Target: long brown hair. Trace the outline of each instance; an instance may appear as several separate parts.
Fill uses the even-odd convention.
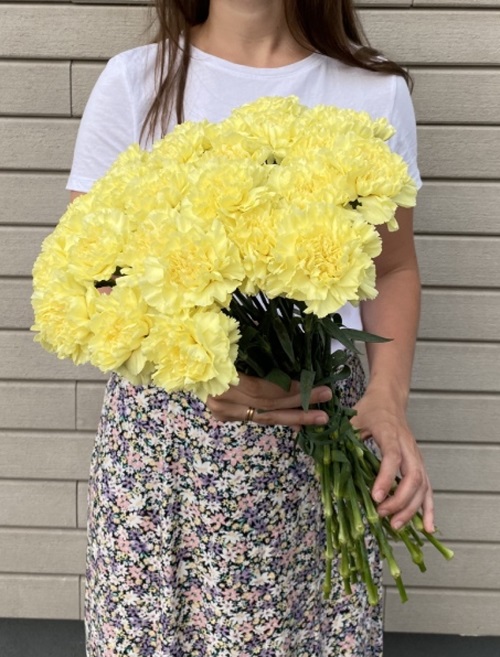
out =
[[[412,79],[408,72],[398,64],[388,59],[370,45],[362,28],[352,0],[283,0],[288,27],[296,41],[307,49],[336,59],[348,65],[383,73],[401,75],[412,88]],[[158,46],[155,70],[156,82],[156,94],[143,124],[141,136],[148,130],[148,134],[152,139],[156,124],[160,124],[163,135],[174,110],[179,123],[183,121],[183,105],[191,48],[190,28],[203,23],[208,18],[210,0],[154,0],[158,24],[158,28],[154,41]]]

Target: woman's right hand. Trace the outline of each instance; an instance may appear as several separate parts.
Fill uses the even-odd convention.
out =
[[[326,412],[315,409],[304,411],[301,406],[300,391],[300,385],[298,381],[293,381],[289,392],[285,391],[279,386],[264,379],[239,373],[240,382],[221,395],[208,398],[207,405],[216,420],[229,422],[245,421],[248,409],[255,409],[252,422],[265,425],[286,425],[298,430],[303,425],[322,425],[328,423],[328,416]],[[311,391],[310,406],[332,399],[332,390],[327,386],[318,386]]]

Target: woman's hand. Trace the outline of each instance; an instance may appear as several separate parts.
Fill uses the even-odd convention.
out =
[[[366,393],[354,407],[358,413],[352,419],[353,426],[360,430],[362,438],[372,437],[380,449],[382,456],[381,468],[372,490],[373,499],[379,504],[378,511],[381,516],[391,516],[391,524],[394,529],[398,529],[408,522],[419,509],[423,510],[424,527],[429,532],[434,532],[433,494],[420,450],[408,425],[404,409],[391,399],[387,392],[369,388]],[[397,474],[401,474],[401,480],[396,489],[394,495],[389,496],[389,492],[395,480]]]
[[[314,410],[303,411],[301,407],[300,392],[300,386],[298,381],[293,381],[290,389],[287,393],[279,386],[263,379],[246,375],[240,373],[240,382],[218,397],[208,397],[207,406],[218,421],[244,421],[249,408],[256,409],[253,416],[252,421],[265,425],[288,425],[299,431],[301,425],[320,425],[328,423],[328,415],[324,411]],[[328,401],[332,395],[330,388],[326,386],[318,386],[311,391],[310,405]]]

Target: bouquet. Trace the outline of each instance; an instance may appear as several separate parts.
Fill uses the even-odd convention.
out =
[[[388,519],[379,517],[369,494],[381,463],[350,424],[354,411],[341,405],[334,384],[349,375],[348,357],[357,340],[378,341],[382,338],[344,327],[338,311],[345,304],[376,297],[374,259],[382,250],[376,224],[396,230],[395,208],[415,205],[416,188],[403,159],[391,151],[386,142],[395,132],[385,119],[372,120],[367,113],[320,105],[309,110],[293,97],[263,98],[237,109],[220,124],[186,122],[155,144],[149,153],[132,144],[87,194],[75,199],[45,242],[33,270],[34,339],[61,358],[71,358],[77,364],[89,362],[106,372],[115,371],[137,385],[152,383],[169,391],[188,390],[204,400],[238,382],[238,371],[267,378],[287,389],[294,378],[300,380],[302,404],[307,410],[312,387],[323,383],[332,386],[333,400],[321,406],[331,418],[327,426],[303,428],[297,435],[297,445],[313,458],[321,491],[326,529],[324,596],[330,595],[332,561],[337,553],[346,592],[359,579],[365,583],[371,605],[379,601],[368,563],[364,539],[366,523],[374,535],[404,601],[407,597],[390,541],[403,541],[417,566],[425,570],[421,548],[425,537],[449,559],[453,554],[424,529],[419,513],[401,531],[393,530]],[[113,286],[110,295],[98,293],[102,285]],[[346,348],[331,352],[332,338]]]

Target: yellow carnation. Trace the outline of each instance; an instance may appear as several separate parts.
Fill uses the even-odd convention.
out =
[[[148,335],[152,321],[148,314],[147,304],[142,300],[136,289],[115,286],[110,294],[102,294],[95,299],[94,312],[89,324],[92,335],[89,339],[90,362],[104,371],[115,370],[131,357],[134,351],[139,349],[144,338]]]
[[[49,284],[37,285],[39,279],[35,278],[35,287],[31,300],[34,313],[35,323],[30,329],[39,333],[33,339],[41,344],[47,350],[56,353],[59,358],[71,358],[77,365],[89,360],[88,341],[91,334],[89,325],[90,317],[89,307],[98,293],[93,287],[88,288],[78,283],[69,273],[57,272],[51,276]]]
[[[194,215],[211,221],[215,218],[223,219],[227,217],[232,217],[238,219],[239,215],[267,202],[272,193],[266,186],[268,172],[266,168],[258,165],[248,160],[232,160],[228,161],[220,158],[203,161],[200,171],[194,168],[190,170],[191,183],[190,188],[183,203],[181,208],[189,208]]]
[[[192,392],[205,401],[209,395],[222,394],[230,385],[238,383],[238,375],[234,365],[237,353],[237,343],[239,338],[238,323],[233,319],[220,312],[209,310],[171,317],[165,316],[156,316],[149,336],[143,346],[144,356],[158,365],[152,377],[155,384],[169,391],[185,390]]]
[[[116,269],[118,259],[130,229],[130,225],[127,216],[118,210],[105,209],[98,213],[85,215],[81,217],[76,216],[71,223],[66,225],[66,232],[68,263],[68,269],[74,275],[76,280],[83,283],[109,279]]]
[[[215,220],[209,228],[200,223],[191,222],[180,215],[176,221],[177,232],[172,233],[169,240],[155,254],[145,258],[142,273],[133,279],[133,285],[137,284],[144,298],[153,308],[162,313],[177,313],[181,310],[197,306],[210,306],[215,302],[225,306],[229,303],[231,294],[239,285],[245,276],[238,248],[229,240],[223,225]],[[119,279],[118,284],[128,285],[126,279]],[[188,228],[182,223],[186,220]]]
[[[336,312],[347,302],[356,302],[362,299],[375,297],[375,270],[372,259],[381,252],[381,239],[374,227],[361,220],[354,211],[320,203],[311,205],[306,211],[292,206],[279,225],[274,252],[269,264],[269,277],[264,290],[270,297],[283,296],[305,302],[309,312],[313,312],[319,317]]]

